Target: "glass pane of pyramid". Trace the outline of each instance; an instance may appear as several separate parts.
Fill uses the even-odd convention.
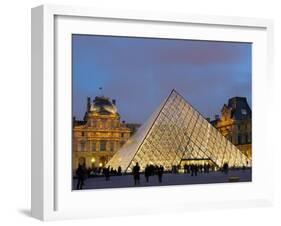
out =
[[[107,165],[115,169],[121,166],[122,171],[131,172],[134,165],[138,162],[142,171],[149,164],[158,165],[162,165],[165,170],[171,170],[173,166],[179,165],[183,160],[207,160],[213,163],[217,168],[221,168],[224,163],[228,163],[229,167],[236,167],[251,166],[250,160],[218,131],[195,109],[177,92],[174,89],[167,98],[152,115],[148,121],[140,128],[112,158]]]

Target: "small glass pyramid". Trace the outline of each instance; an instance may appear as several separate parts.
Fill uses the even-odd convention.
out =
[[[216,129],[175,90],[173,90],[167,98],[152,115],[148,121],[142,126],[110,160],[106,165],[116,169],[120,166],[123,172],[131,172],[137,161],[143,171],[147,164],[162,165],[165,170],[171,170],[172,166],[176,166],[187,160],[190,161],[202,160],[212,164],[217,168],[221,168],[225,162],[230,167],[238,167],[251,166],[251,161]]]

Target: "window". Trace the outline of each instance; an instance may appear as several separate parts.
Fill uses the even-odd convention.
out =
[[[82,141],[81,140],[80,145],[79,151],[85,151],[85,143],[86,142]]]
[[[91,149],[92,151],[96,151],[96,142],[94,141],[92,141]]]
[[[251,140],[251,133],[249,133],[248,136],[248,141],[250,144]]]
[[[238,144],[239,144],[243,143],[241,141],[241,135],[238,135]]]
[[[241,109],[241,114],[243,115],[247,115],[247,113],[246,109]]]
[[[81,132],[81,136],[84,136],[86,134],[83,132]]]
[[[114,151],[114,142],[110,142],[110,151]]]
[[[96,127],[96,122],[93,120],[91,120],[90,125],[92,127]]]
[[[106,151],[106,141],[100,141],[100,151]]]

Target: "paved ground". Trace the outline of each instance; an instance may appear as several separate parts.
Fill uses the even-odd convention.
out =
[[[251,181],[252,176],[251,174],[251,170],[247,169],[248,170],[237,170],[231,171],[227,174],[220,172],[211,172],[208,174],[199,174],[196,176],[192,176],[189,174],[163,174],[162,183],[159,183],[157,176],[151,176],[148,183],[146,182],[143,174],[141,174],[140,179],[140,186],[148,186],[171,185],[193,184],[216,183],[222,183],[229,182],[229,177],[239,177],[239,182],[247,182]],[[109,181],[106,181],[104,177],[88,178],[85,182],[83,189],[90,189],[111,188],[130,187],[134,187],[134,181],[132,175],[127,175],[123,176],[111,176]],[[73,179],[73,189],[76,190],[77,179]]]

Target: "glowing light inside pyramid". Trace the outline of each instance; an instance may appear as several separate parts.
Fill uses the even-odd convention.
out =
[[[251,166],[250,160],[218,131],[196,110],[179,94],[174,89],[167,98],[152,115],[148,121],[140,128],[112,158],[107,165],[116,169],[121,165],[122,171],[131,172],[134,165],[138,162],[142,171],[147,164],[163,165],[166,170],[170,170],[173,165],[179,165],[183,159],[207,159],[219,168],[226,162],[231,167]]]

